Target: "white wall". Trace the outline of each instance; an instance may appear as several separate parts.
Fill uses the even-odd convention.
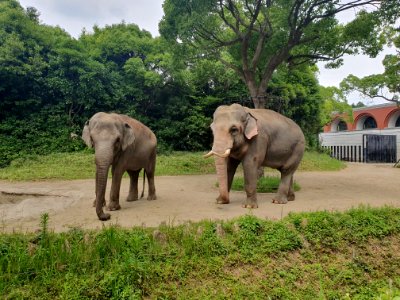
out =
[[[363,130],[351,131],[331,132],[325,133],[320,133],[319,138],[321,146],[362,146],[363,141],[362,140],[362,136],[365,134],[390,135],[395,135],[397,136],[396,140],[397,144],[397,160],[400,160],[400,128],[387,128],[382,130],[378,129]]]

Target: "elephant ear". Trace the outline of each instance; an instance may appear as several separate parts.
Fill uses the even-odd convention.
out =
[[[250,140],[251,139],[258,134],[257,121],[257,120],[254,116],[249,113],[248,113],[246,122],[245,133],[246,138]]]
[[[83,129],[82,136],[82,138],[83,140],[88,147],[91,148],[93,147],[92,141],[90,135],[89,127],[89,123],[87,120]]]
[[[129,124],[125,123],[124,126],[124,135],[122,140],[122,144],[121,146],[123,151],[124,151],[128,148],[127,147],[133,144],[135,140],[135,137],[134,132],[132,128]]]

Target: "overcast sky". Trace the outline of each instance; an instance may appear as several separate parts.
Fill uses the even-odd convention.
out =
[[[24,8],[31,6],[35,7],[40,13],[40,19],[43,23],[54,26],[58,25],[74,37],[78,38],[84,27],[90,33],[94,24],[101,27],[125,21],[127,23],[135,23],[142,29],[149,31],[154,36],[158,36],[158,24],[163,15],[163,11],[162,6],[163,0],[58,0],[18,0]],[[356,56],[346,57],[343,66],[337,69],[329,70],[324,68],[323,64],[319,64],[320,72],[318,77],[321,85],[326,86],[337,86],[347,75],[351,74],[362,77],[372,74],[382,73],[384,69],[382,65],[382,61],[386,53],[395,53],[393,49],[387,49],[384,53],[380,54],[377,58],[371,59],[365,56]],[[372,104],[372,102],[361,98],[353,93],[349,99],[350,104],[362,100],[367,104]]]

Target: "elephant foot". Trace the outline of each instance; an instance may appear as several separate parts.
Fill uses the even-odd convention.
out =
[[[104,221],[106,221],[110,219],[111,215],[107,213],[100,213],[102,214],[98,215],[99,220]]]
[[[245,203],[242,204],[243,209],[244,208],[248,208],[253,209],[258,208],[258,205],[256,200],[248,199],[247,199]]]
[[[108,210],[113,211],[120,210],[121,208],[121,206],[117,203],[110,203],[108,207]]]
[[[147,198],[147,200],[156,200],[157,198],[155,194],[153,195],[149,195]]]
[[[252,197],[248,197],[244,203],[242,205],[243,208],[252,208],[250,209],[258,208],[258,206],[257,199]]]
[[[131,197],[127,196],[129,197],[125,200],[128,202],[130,202],[137,201],[138,199],[137,195],[136,197]]]
[[[289,194],[287,198],[288,201],[294,201],[295,199],[295,194],[293,193],[294,194]]]
[[[272,203],[277,204],[286,204],[288,201],[288,199],[277,198],[273,198]]]
[[[242,204],[242,207],[245,208],[249,208],[253,209],[258,208],[258,204]]]
[[[229,199],[223,198],[220,196],[218,196],[216,200],[217,200],[217,204],[228,204],[230,203]]]

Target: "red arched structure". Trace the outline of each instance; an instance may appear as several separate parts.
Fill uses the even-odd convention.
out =
[[[396,107],[398,108],[394,108],[386,117],[384,123],[385,128],[392,128],[396,127],[396,120],[398,123],[398,118],[400,118],[400,107]]]
[[[386,103],[384,104],[376,105],[374,106],[357,108],[353,109],[353,122],[347,122],[347,131],[362,130],[367,130],[372,128],[365,129],[360,125],[363,120],[365,121],[369,116],[374,119],[376,123],[376,129],[393,128],[397,119],[396,119],[400,114],[400,108],[394,103]],[[337,128],[336,127],[340,121],[346,119],[343,114],[336,114],[333,118],[331,123],[327,124],[324,128],[324,132],[336,132]]]
[[[368,112],[365,112],[360,114],[354,119],[353,126],[353,130],[363,130],[374,129],[378,128],[378,122],[374,115]],[[374,125],[373,127],[369,126],[367,128],[365,127],[366,123],[366,121],[371,121],[369,120],[373,120]]]

